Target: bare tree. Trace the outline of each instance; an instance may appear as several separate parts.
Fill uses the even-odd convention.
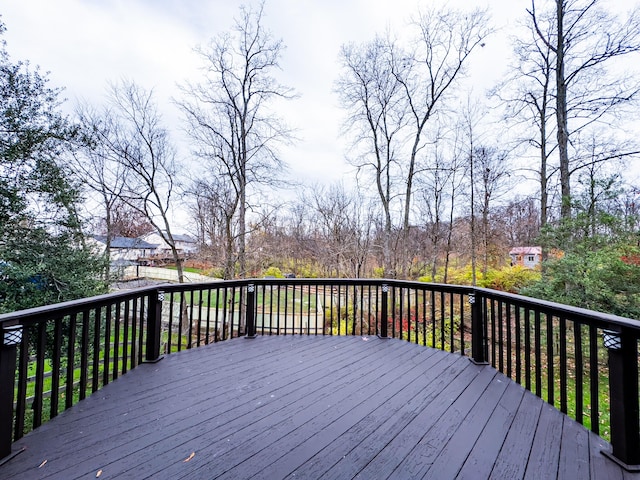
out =
[[[449,266],[453,248],[452,247],[455,224],[456,204],[461,193],[465,175],[463,168],[464,164],[462,157],[462,152],[456,142],[454,145],[454,149],[452,154],[450,184],[449,204],[448,209],[448,221],[446,233],[445,255],[443,281],[444,283],[448,283],[448,278]]]
[[[430,254],[425,252],[430,258],[430,266],[431,278],[435,280],[441,261],[445,271],[443,280],[446,282],[448,263],[450,252],[451,231],[456,205],[456,196],[462,180],[463,174],[459,157],[455,151],[455,140],[452,151],[448,142],[443,141],[436,145],[433,158],[429,162],[429,166],[419,178],[418,191],[421,200],[418,205],[418,210],[425,219],[426,232],[429,240]]]
[[[362,198],[356,194],[348,192],[342,184],[331,185],[328,189],[320,188],[314,189],[312,196],[312,203],[317,233],[322,240],[325,250],[323,257],[329,261],[329,274],[338,277],[346,275],[360,279],[369,253],[371,237],[370,232],[371,226],[370,213],[366,213]]]
[[[405,125],[406,107],[401,96],[401,86],[394,74],[403,67],[395,64],[402,55],[395,53],[396,45],[389,39],[378,37],[372,41],[359,46],[351,44],[342,47],[341,56],[343,72],[336,84],[336,90],[343,106],[349,112],[345,123],[346,131],[354,134],[354,146],[362,149],[353,162],[358,169],[358,173],[371,174],[374,180],[378,197],[382,206],[384,222],[382,243],[383,263],[385,274],[391,277],[395,276],[396,266],[392,260],[391,244],[392,240],[394,201],[399,197],[399,189],[397,183],[403,182],[399,176],[398,151],[401,147],[400,133]]]
[[[92,133],[101,150],[108,152],[109,157],[127,172],[124,183],[117,191],[117,198],[132,209],[141,213],[149,222],[164,241],[170,246],[180,282],[184,282],[183,265],[183,258],[179,255],[171,229],[170,212],[177,173],[175,153],[167,131],[162,125],[161,117],[154,102],[152,91],[147,91],[130,80],[111,85],[109,100],[111,106],[92,120]]]
[[[545,22],[544,27],[540,26],[538,32],[528,28],[528,38],[516,37],[512,39],[515,57],[511,76],[494,90],[494,95],[499,98],[506,111],[504,120],[519,128],[522,134],[517,136],[517,143],[526,148],[535,147],[539,161],[535,167],[525,166],[524,171],[531,170],[538,179],[540,194],[540,224],[543,228],[549,220],[551,191],[553,187],[551,180],[557,172],[557,166],[552,165],[552,156],[557,150],[557,142],[552,138],[556,135],[553,118],[555,112],[553,95],[554,67],[554,56],[549,46],[552,34],[549,22]],[[546,42],[537,41],[539,35],[545,35]]]
[[[636,9],[623,24],[615,17],[600,8],[600,0],[553,0],[551,8],[552,15],[548,30],[542,26],[545,16],[536,9],[536,1],[532,0],[531,8],[528,12],[533,28],[538,35],[538,41],[555,55],[555,107],[561,193],[562,197],[561,218],[566,219],[571,218],[571,182],[572,166],[579,158],[572,158],[570,147],[577,145],[576,135],[582,130],[598,123],[606,124],[614,119],[614,114],[637,98],[640,88],[640,82],[630,75],[607,75],[607,68],[620,58],[640,52],[640,10]],[[634,152],[618,152],[617,156],[638,154]]]
[[[492,147],[477,146],[473,155],[479,178],[472,187],[478,192],[479,200],[479,208],[481,216],[481,229],[483,264],[483,274],[486,279],[490,260],[495,260],[499,252],[491,252],[492,248],[491,236],[492,224],[490,216],[496,200],[506,193],[506,181],[510,175],[506,165],[507,153]]]
[[[115,236],[121,236],[131,238],[141,237],[154,231],[154,227],[149,221],[147,217],[142,213],[140,208],[132,208],[118,197],[112,206],[111,217],[111,227],[110,232]]]
[[[499,208],[494,218],[500,218],[497,224],[503,231],[509,246],[532,246],[540,234],[540,222],[539,205],[535,197],[531,196],[522,198],[517,197],[512,199],[505,205]]]
[[[235,246],[237,236],[236,213],[239,197],[231,186],[225,182],[226,177],[214,174],[205,178],[194,180],[189,196],[195,199],[193,207],[194,219],[199,231],[199,239],[202,245],[211,251],[211,257],[215,262],[222,258],[223,278],[230,279],[234,277],[236,261],[236,250]]]
[[[461,134],[459,140],[464,152],[468,182],[469,201],[468,205],[470,212],[469,218],[470,228],[472,281],[475,286],[477,279],[477,270],[479,247],[481,247],[482,261],[482,272],[485,277],[489,266],[491,229],[490,220],[490,215],[494,202],[506,192],[505,180],[509,178],[511,173],[506,163],[507,153],[494,147],[487,147],[486,135],[482,134],[482,124],[486,116],[486,111],[481,104],[475,102],[469,97],[460,115],[459,128]]]
[[[116,219],[118,207],[121,202],[120,198],[126,183],[128,171],[124,165],[118,161],[112,150],[102,141],[100,137],[115,129],[115,125],[110,124],[112,119],[107,115],[103,117],[90,107],[86,105],[79,105],[75,113],[81,126],[83,139],[73,157],[73,173],[81,179],[81,185],[96,196],[103,209],[106,241],[105,255],[109,259],[111,248],[111,240],[117,234]]]
[[[471,12],[465,12],[446,9],[439,10],[429,9],[420,13],[414,24],[418,32],[415,49],[410,56],[403,59],[404,68],[394,72],[403,89],[411,120],[411,146],[405,178],[406,186],[403,221],[403,230],[407,233],[409,228],[414,176],[417,172],[417,164],[420,153],[424,145],[426,127],[448,95],[453,92],[457,80],[464,75],[466,65],[473,50],[482,45],[491,31],[486,10],[477,9]]]
[[[427,221],[425,226],[429,241],[430,251],[430,265],[431,278],[435,280],[439,259],[441,255],[441,245],[446,235],[443,229],[444,220],[443,217],[446,199],[446,190],[450,171],[443,166],[443,156],[440,152],[436,151],[432,169],[431,168],[428,176],[425,174],[424,182],[418,191],[420,195],[421,202],[419,202],[420,208]],[[426,251],[425,255],[429,255]]]
[[[282,181],[285,168],[275,149],[278,143],[289,140],[291,136],[278,117],[274,116],[269,104],[275,100],[292,98],[292,90],[278,83],[272,74],[278,67],[278,62],[284,46],[281,40],[274,40],[271,35],[263,26],[264,1],[255,10],[241,7],[239,17],[232,32],[223,34],[212,40],[208,46],[195,49],[204,61],[205,78],[199,83],[186,83],[182,88],[184,97],[177,102],[184,114],[188,126],[187,130],[195,142],[198,156],[213,164],[219,164],[220,168],[215,170],[227,176],[237,195],[238,252],[239,274],[242,278],[246,273],[246,248],[248,199],[250,186],[267,185],[273,186]]]
[[[619,197],[624,198],[625,189],[621,181],[622,175],[619,170],[619,166],[611,159],[602,162],[602,155],[610,149],[609,144],[616,140],[607,137],[603,132],[596,132],[586,144],[590,145],[591,159],[581,168],[575,169],[578,173],[574,205],[577,211],[582,216],[583,221],[579,222],[583,228],[585,238],[589,236],[594,237],[600,234],[606,233],[616,237],[616,232],[602,232],[603,228],[609,229],[615,222],[610,221],[613,217],[624,218],[624,211],[619,202]],[[604,217],[609,217],[606,221],[602,221]]]
[[[360,46],[350,45],[343,47],[341,54],[343,73],[337,83],[340,100],[348,112],[347,123],[349,132],[354,134],[354,144],[362,148],[355,164],[361,170],[371,172],[375,181],[384,216],[383,251],[385,274],[396,276],[397,265],[392,262],[393,257],[403,256],[404,260],[396,263],[407,263],[407,245],[398,252],[391,251],[394,233],[394,216],[401,241],[408,242],[415,178],[421,170],[418,164],[425,155],[424,150],[430,143],[428,128],[439,112],[445,108],[447,98],[465,72],[465,67],[473,50],[480,46],[490,32],[486,12],[478,10],[469,13],[445,9],[422,11],[412,25],[411,50],[403,49],[388,34],[386,38],[378,37]]]

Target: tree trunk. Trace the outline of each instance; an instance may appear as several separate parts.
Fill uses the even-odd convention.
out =
[[[437,270],[438,252],[440,240],[440,231],[441,225],[439,213],[438,214],[439,204],[436,200],[436,214],[434,223],[433,227],[432,248],[433,248],[432,257],[431,273],[432,281],[435,281],[435,278]]]
[[[452,189],[451,203],[451,207],[449,213],[449,223],[447,232],[447,236],[445,254],[444,272],[443,279],[443,283],[448,283],[448,270],[450,258],[452,247],[452,239],[454,218],[455,206],[455,193]]]
[[[238,250],[239,272],[239,278],[246,278],[246,205],[246,194],[244,186],[240,194],[239,215],[239,221]]]
[[[112,224],[110,202],[108,197],[103,191],[103,197],[105,204],[105,218],[106,230],[105,253],[107,263],[104,274],[104,279],[107,284],[109,284],[111,279],[111,271],[110,267],[111,261],[111,248],[113,232],[113,228]]]
[[[402,246],[403,261],[402,265],[407,265],[407,271],[405,275],[410,272],[410,260],[411,256],[408,251],[410,228],[410,220],[411,202],[413,190],[413,180],[415,173],[415,166],[418,148],[421,137],[422,130],[424,125],[430,116],[428,113],[422,123],[418,127],[412,149],[406,181],[405,204],[403,219]]]
[[[542,105],[539,111],[540,131],[540,229],[544,228],[548,221],[548,189],[547,166],[548,159],[547,142],[547,116],[548,94],[549,70],[546,70],[545,81],[543,91]],[[550,64],[547,60],[547,66]],[[543,251],[543,260],[545,255]]]
[[[556,74],[556,102],[557,134],[559,158],[561,193],[562,200],[561,207],[561,219],[566,220],[571,218],[570,169],[569,171],[568,138],[567,101],[567,88],[565,79],[564,64],[564,52],[565,48],[564,29],[564,0],[556,0],[557,18]]]
[[[233,216],[228,216],[224,219],[226,220],[225,231],[226,229],[225,242],[225,258],[224,265],[223,278],[226,280],[232,279],[234,277],[235,269],[234,246],[234,240],[232,232],[232,226]]]
[[[541,132],[542,141],[540,157],[541,155],[540,180],[540,225],[541,229],[546,226],[548,219],[548,191],[547,168],[547,161],[546,142],[544,138],[546,131],[544,128]]]
[[[469,161],[470,169],[470,201],[471,207],[470,224],[471,246],[471,257],[472,279],[472,286],[476,286],[477,277],[476,276],[476,265],[477,261],[476,256],[476,233],[475,210],[475,195],[474,160],[473,141],[471,141],[470,150],[470,157]]]
[[[489,214],[490,196],[488,192],[489,185],[485,183],[484,201],[482,214],[483,256],[483,275],[485,279],[488,273],[489,261],[489,233],[490,229],[489,224]]]
[[[384,176],[380,151],[377,145],[377,141],[374,130],[374,146],[377,164],[376,179],[376,184],[378,192],[383,208],[384,216],[383,249],[383,254],[384,276],[394,278],[395,273],[391,259],[391,243],[392,223],[390,209],[390,162],[388,157],[386,160],[386,179]]]

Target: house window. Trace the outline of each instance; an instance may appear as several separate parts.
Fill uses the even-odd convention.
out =
[[[533,262],[535,261],[535,257],[534,255],[530,255],[527,257],[527,261],[529,262]]]

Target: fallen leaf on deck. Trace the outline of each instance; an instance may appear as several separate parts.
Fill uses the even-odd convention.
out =
[[[48,460],[45,459],[39,466],[38,468],[42,468],[47,462]]]
[[[192,452],[189,456],[189,457],[184,460],[183,463],[189,462],[195,455],[195,452]]]
[[[100,477],[102,473],[102,469],[101,469],[99,470],[98,470],[96,474],[96,478]]]

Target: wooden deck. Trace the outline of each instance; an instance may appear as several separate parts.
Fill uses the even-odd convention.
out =
[[[265,478],[404,479],[497,478],[503,479],[598,478],[607,479],[640,478],[625,472],[599,452],[608,444],[490,367],[475,365],[466,358],[396,340],[381,340],[375,337],[329,337],[273,336],[249,340],[241,338],[167,356],[159,363],[142,365],[15,443],[14,451],[24,447],[25,451],[0,467],[1,479],[146,478],[162,479]]]

